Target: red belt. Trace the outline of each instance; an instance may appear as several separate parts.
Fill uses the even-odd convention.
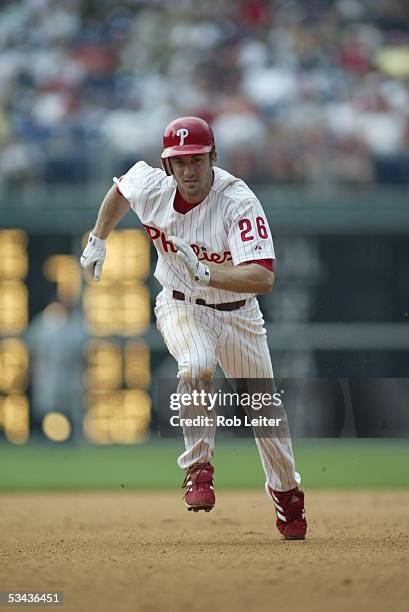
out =
[[[246,304],[246,299],[234,302],[223,303],[219,304],[208,304],[202,299],[196,299],[195,302],[198,305],[202,305],[214,309],[221,311],[231,311],[236,310],[242,307]],[[185,295],[181,292],[173,290],[172,294],[174,299],[186,301]]]

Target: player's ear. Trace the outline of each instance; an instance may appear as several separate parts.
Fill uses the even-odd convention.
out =
[[[214,146],[210,152],[210,162],[212,166],[216,161],[217,159],[217,153],[215,148]]]

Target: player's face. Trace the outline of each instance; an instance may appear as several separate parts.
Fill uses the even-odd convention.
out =
[[[171,162],[172,170],[180,192],[186,201],[193,203],[198,202],[205,198],[209,192],[213,181],[212,165],[209,154],[204,154],[188,155],[177,157],[172,157]]]

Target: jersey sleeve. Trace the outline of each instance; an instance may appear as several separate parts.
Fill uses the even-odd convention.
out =
[[[273,259],[261,259],[259,260],[254,260],[243,262],[247,264],[254,263],[255,263],[264,267],[270,271],[271,272],[275,272],[274,261]]]
[[[151,194],[157,186],[165,174],[162,170],[149,166],[145,161],[139,161],[125,173],[121,178],[114,177],[113,180],[119,191],[129,202],[131,207],[137,215],[139,214],[146,204]]]
[[[237,265],[243,262],[266,259],[275,259],[275,254],[271,232],[263,209],[260,203],[256,198],[242,203],[234,210],[231,216],[230,225],[228,232],[228,237],[229,245],[232,256],[233,264]]]

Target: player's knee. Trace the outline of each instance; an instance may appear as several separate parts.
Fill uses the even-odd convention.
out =
[[[179,377],[185,382],[187,382],[192,385],[193,388],[204,388],[208,386],[212,382],[214,369],[207,366],[198,362],[190,362],[181,367],[179,371]]]

